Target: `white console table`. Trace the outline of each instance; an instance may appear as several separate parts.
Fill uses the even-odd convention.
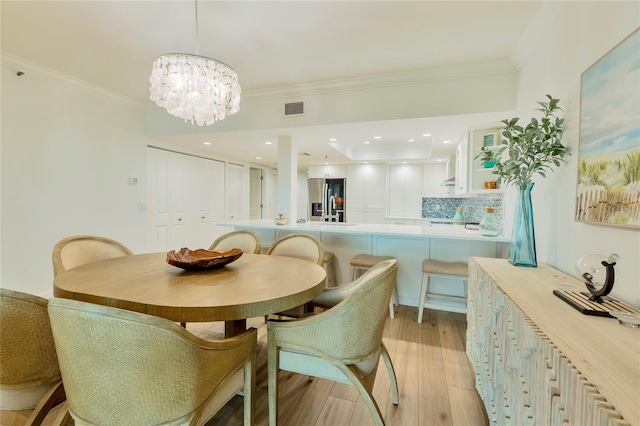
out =
[[[476,388],[483,400],[491,425],[640,425],[640,330],[624,327],[613,318],[584,315],[553,294],[553,289],[586,291],[585,286],[578,280],[542,263],[536,268],[514,267],[505,260],[473,257],[470,262],[467,344],[467,353],[476,374]]]

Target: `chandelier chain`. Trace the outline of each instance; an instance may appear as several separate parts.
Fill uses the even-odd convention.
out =
[[[198,19],[198,4],[197,0],[195,0],[195,37],[196,45],[195,54],[199,56],[199,44]]]

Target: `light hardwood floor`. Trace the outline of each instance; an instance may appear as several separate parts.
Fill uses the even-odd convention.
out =
[[[425,311],[422,325],[417,323],[417,308],[398,306],[395,319],[387,319],[384,334],[384,340],[394,364],[399,385],[400,401],[398,407],[392,404],[388,377],[384,363],[380,361],[374,391],[374,396],[389,426],[447,425],[460,426],[489,425],[481,400],[474,388],[473,372],[465,353],[466,315],[430,310]],[[279,426],[349,426],[374,425],[371,416],[354,387],[321,379],[309,381],[308,377],[287,372],[280,372]],[[248,319],[248,326],[257,328],[259,345],[257,376],[256,426],[268,425],[267,377],[266,362],[266,327],[263,317]],[[242,398],[237,396],[207,425],[242,425]],[[223,337],[223,323],[189,323],[186,329],[199,336],[210,339],[219,339]],[[28,411],[26,415],[1,419],[1,425],[13,425],[24,424]]]
[[[409,426],[428,425],[480,426],[489,425],[482,403],[474,387],[473,371],[465,353],[466,318],[463,314],[426,310],[422,324],[417,324],[417,308],[398,306],[394,319],[387,318],[384,334],[384,342],[388,349],[396,370],[400,396],[399,406],[392,405],[388,375],[384,363],[380,361],[374,389],[374,396],[383,413],[387,425]],[[354,387],[322,379],[308,381],[308,377],[288,372],[280,372],[279,426],[357,426],[374,424],[370,414]],[[257,377],[256,424],[260,426],[268,425],[267,377],[266,364],[266,328],[262,318],[248,321],[249,325],[258,328],[259,347]],[[236,396],[208,425],[242,425],[242,399]],[[210,325],[198,324],[189,324],[187,329],[205,338],[221,338],[222,329],[219,325],[216,332]]]

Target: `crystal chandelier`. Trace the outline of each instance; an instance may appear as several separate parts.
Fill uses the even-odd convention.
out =
[[[188,54],[167,54],[159,56],[154,60],[152,73],[149,78],[150,86],[150,99],[173,115],[200,126],[212,124],[239,111],[241,88],[239,84],[237,74],[231,67],[224,63],[217,60],[197,55],[198,24],[197,5],[196,1],[196,55]]]

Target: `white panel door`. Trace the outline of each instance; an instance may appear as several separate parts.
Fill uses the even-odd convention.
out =
[[[188,224],[191,218],[189,214],[190,207],[189,205],[192,194],[191,179],[189,167],[189,157],[182,155],[172,154],[170,158],[170,180],[169,184],[171,225],[171,244],[174,249],[179,249],[183,247],[189,247],[191,240],[191,233]]]
[[[243,184],[244,166],[235,164],[228,163],[226,168],[227,172],[226,179],[226,198],[227,202],[226,209],[226,220],[237,220],[248,219],[244,216],[243,209]]]
[[[217,228],[216,223],[223,220],[224,197],[220,195],[224,189],[224,163],[217,161],[194,157],[190,161],[190,202],[192,206],[190,210],[191,221],[189,221],[190,239],[189,247],[208,248],[217,237],[223,233]]]
[[[251,168],[250,171],[250,219],[261,219],[263,216],[263,184],[264,180],[263,175],[263,170],[259,169]]]
[[[148,149],[148,192],[147,205],[149,222],[148,243],[149,250],[154,251],[167,251],[171,241],[169,195],[169,158],[165,155],[161,155],[165,152],[155,149]]]
[[[154,251],[166,251],[183,247],[196,248],[207,248],[222,232],[215,223],[224,220],[224,163],[217,161],[157,149],[149,147],[148,152],[149,193],[148,197],[149,223],[149,250]]]

